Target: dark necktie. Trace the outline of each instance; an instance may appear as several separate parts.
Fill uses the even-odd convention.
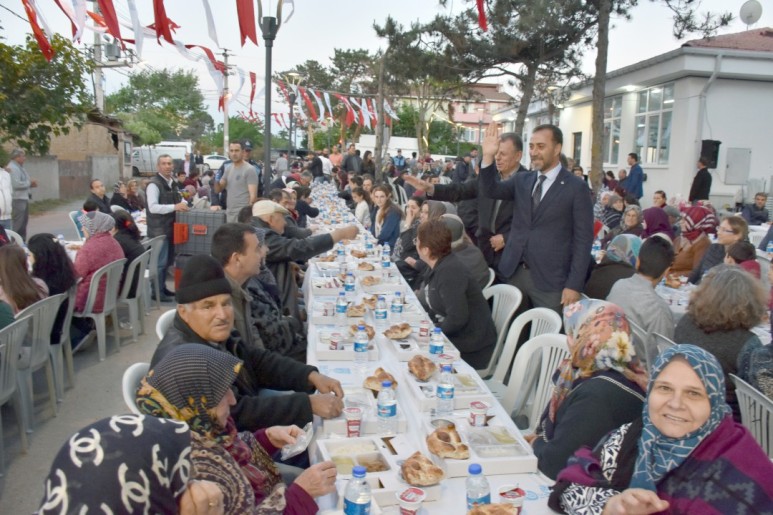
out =
[[[542,194],[542,188],[547,175],[542,174],[541,173],[538,177],[538,181],[536,187],[533,192],[532,199],[532,212],[536,211],[536,210],[540,203]]]

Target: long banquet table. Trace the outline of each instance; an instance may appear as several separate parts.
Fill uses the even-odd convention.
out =
[[[373,341],[378,348],[378,359],[369,361],[365,373],[355,367],[352,360],[344,359],[331,359],[331,353],[320,342],[320,333],[346,333],[354,319],[347,319],[345,327],[320,319],[318,311],[320,303],[334,304],[336,292],[332,289],[321,289],[315,284],[320,277],[334,275],[327,272],[335,266],[321,267],[313,259],[305,275],[303,290],[309,318],[307,361],[318,366],[321,372],[340,380],[347,394],[361,388],[363,376],[371,374],[376,367],[381,367],[394,375],[399,385],[397,389],[398,413],[400,421],[407,428],[391,441],[409,450],[401,452],[400,459],[417,450],[430,457],[425,440],[431,417],[431,411],[422,411],[414,392],[410,390],[405,355],[401,356],[395,345],[380,334],[383,329],[378,329]],[[530,457],[520,457],[529,462],[532,472],[520,473],[487,473],[487,464],[483,463],[483,471],[491,486],[492,502],[498,502],[498,488],[505,485],[517,485],[526,492],[523,515],[534,515],[554,512],[547,507],[547,499],[553,482],[536,470],[536,461],[529,445],[525,444],[523,449]],[[314,188],[313,195],[315,203],[323,212],[317,220],[319,231],[328,231],[335,227],[355,222],[332,187],[321,185]],[[421,514],[445,513],[451,514],[465,513],[465,477],[446,477],[440,484],[437,500],[425,501]],[[323,460],[322,449],[330,442],[343,442],[346,437],[343,416],[328,422],[315,417],[315,440],[309,451],[313,462]],[[503,426],[523,444],[520,433],[504,409],[494,398],[474,370],[458,358],[454,363],[455,370],[475,377],[490,398],[489,424]],[[426,317],[414,294],[400,275],[393,269],[388,285],[367,292],[402,290],[412,310],[421,310],[419,318]],[[317,499],[322,513],[339,513],[348,475],[337,480],[337,493]],[[360,236],[346,245],[349,264],[354,265],[357,261],[349,253],[352,248],[361,248],[367,236],[361,232]],[[470,410],[460,409],[453,412],[453,421],[462,433]],[[381,506],[382,513],[398,513],[398,505]],[[360,300],[363,294],[362,287],[358,280],[354,299]],[[375,325],[369,312],[365,317],[367,323]],[[410,321],[415,331],[417,318],[413,317]],[[454,350],[447,341],[447,348],[452,354]],[[399,476],[399,470],[392,470],[393,474]],[[399,482],[403,489],[409,486]],[[442,468],[444,463],[435,460]]]

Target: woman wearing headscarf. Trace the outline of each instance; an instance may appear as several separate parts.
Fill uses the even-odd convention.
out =
[[[335,488],[336,468],[332,462],[323,462],[312,466],[299,475],[291,485],[286,486],[271,456],[286,444],[293,444],[302,431],[296,426],[274,426],[254,432],[238,433],[229,409],[236,403],[231,388],[243,364],[240,360],[228,353],[201,344],[184,344],[174,348],[143,379],[136,398],[137,405],[141,412],[157,417],[185,421],[191,428],[192,447],[191,458],[198,477],[218,484],[224,495],[224,514],[315,514],[318,510],[314,497],[332,492]]]
[[[651,207],[643,210],[643,230],[640,236],[643,240],[656,234],[664,235],[668,236],[669,241],[673,243],[675,236],[674,232],[669,220],[668,215],[662,208],[656,207]]]
[[[602,249],[606,249],[611,240],[615,237],[622,234],[628,234],[636,236],[640,236],[643,230],[642,220],[643,221],[641,208],[637,205],[630,205],[625,207],[622,218],[618,226],[607,233],[602,242]]]
[[[612,194],[612,191],[606,190],[604,191],[600,191],[599,193],[597,202],[594,205],[594,220],[602,220],[604,211],[608,204],[609,199]]]
[[[128,201],[127,194],[127,187],[123,181],[118,181],[114,186],[113,190],[113,194],[110,200],[110,206],[118,206],[129,212],[133,210],[132,207]]]
[[[621,234],[612,239],[600,263],[594,267],[584,289],[584,294],[593,299],[606,299],[617,280],[629,278],[636,273],[635,267],[642,241],[638,236],[627,234]]]
[[[625,205],[622,197],[616,194],[609,195],[609,197],[607,206],[604,209],[601,220],[608,231],[610,231],[618,227],[621,221]]]
[[[710,209],[700,206],[693,206],[686,211],[680,221],[682,233],[674,242],[676,255],[670,273],[678,275],[689,275],[699,264],[711,243],[708,235],[716,232],[717,222],[716,216]]]
[[[115,225],[115,220],[112,216],[96,211],[81,214],[80,220],[86,240],[76,256],[74,263],[76,274],[82,279],[77,288],[75,310],[81,312],[85,308],[92,277],[95,272],[104,266],[112,262],[125,257],[120,245],[112,236],[111,232]],[[94,312],[101,312],[104,301],[106,282],[106,277],[99,287],[94,305]]]
[[[207,481],[196,481],[191,461],[191,431],[185,423],[139,415],[127,415],[111,416],[82,428],[69,438],[56,455],[44,483],[44,496],[36,513],[40,515],[73,515],[99,513],[178,513],[182,515],[206,514],[214,515],[223,513],[222,494],[216,485]]]
[[[724,397],[725,385],[721,367],[713,355],[693,345],[679,344],[664,351],[655,361],[641,418],[612,432],[591,451],[589,447],[579,450],[560,474],[549,500],[550,508],[569,514],[688,513],[712,515],[750,513],[773,513],[773,465],[746,428],[733,420]]]
[[[255,329],[259,334],[266,348],[282,355],[296,359],[302,363],[306,363],[306,355],[307,341],[302,324],[294,317],[282,315],[281,298],[272,273],[265,265],[265,257],[268,251],[265,239],[266,230],[259,228],[254,228],[259,244],[259,250],[261,257],[261,269],[259,274],[250,278],[244,286],[251,298],[250,303],[253,324]]]
[[[627,319],[622,309],[606,301],[584,299],[564,308],[564,324],[570,356],[562,362],[554,375],[555,388],[548,405],[545,409],[536,433],[526,437],[532,444],[540,471],[553,479],[563,469],[569,457],[582,446],[592,446],[611,430],[639,417],[647,383],[647,376],[636,356]]]

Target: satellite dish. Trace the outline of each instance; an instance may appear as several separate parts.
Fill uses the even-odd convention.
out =
[[[760,3],[756,0],[747,0],[741,7],[739,15],[740,18],[747,26],[756,23],[760,19],[762,12],[762,7]]]

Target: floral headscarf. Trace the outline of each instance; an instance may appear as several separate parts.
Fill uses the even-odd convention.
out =
[[[681,234],[691,242],[698,238],[703,233],[715,233],[718,224],[717,219],[712,210],[705,207],[697,206],[693,206],[686,211],[683,217],[685,222],[686,230]]]
[[[81,215],[80,220],[79,218],[82,227],[87,230],[89,235],[92,236],[96,234],[108,232],[114,228],[115,224],[115,219],[111,216],[99,211],[91,211]]]
[[[642,241],[638,236],[627,234],[621,234],[612,239],[607,248],[605,257],[609,258],[612,261],[626,263],[635,268]]]
[[[45,483],[44,497],[37,513],[44,515],[81,513],[177,513],[179,499],[186,489],[191,472],[191,432],[185,423],[141,415],[116,415],[91,424],[74,433],[55,456]]]
[[[644,229],[641,236],[643,239],[651,236],[657,233],[666,233],[672,241],[674,238],[674,234],[673,229],[669,221],[668,215],[661,207],[651,207],[643,211],[643,216],[646,227]]]
[[[677,356],[684,358],[699,377],[707,392],[711,411],[708,419],[700,428],[679,438],[671,438],[662,434],[653,423],[649,415],[648,403],[644,404],[642,420],[643,427],[638,447],[638,454],[633,475],[630,484],[630,488],[640,488],[656,491],[656,483],[669,472],[679,467],[699,444],[717,428],[724,418],[731,414],[731,410],[726,401],[725,378],[721,365],[712,354],[696,346],[688,344],[678,344],[667,349],[658,356],[652,368],[652,378],[648,391],[649,396],[654,381],[666,366]]]
[[[635,352],[631,337],[631,330],[623,310],[617,305],[604,301],[592,299],[583,299],[564,308],[564,324],[570,356],[559,365],[553,394],[546,412],[549,423],[544,425],[548,439],[552,437],[552,426],[555,421],[558,409],[570,392],[586,380],[598,374],[613,371],[618,372],[645,391],[647,384],[647,375],[641,366]]]
[[[183,344],[174,348],[144,378],[137,393],[136,402],[140,411],[153,416],[184,421],[190,426],[191,430],[209,444],[218,444],[225,448],[238,464],[251,485],[255,494],[256,504],[269,495],[274,487],[281,482],[281,478],[271,458],[265,451],[261,454],[250,448],[238,435],[234,420],[229,416],[225,428],[221,427],[214,415],[214,410],[234,383],[242,366],[242,361],[230,354],[202,344]]]

